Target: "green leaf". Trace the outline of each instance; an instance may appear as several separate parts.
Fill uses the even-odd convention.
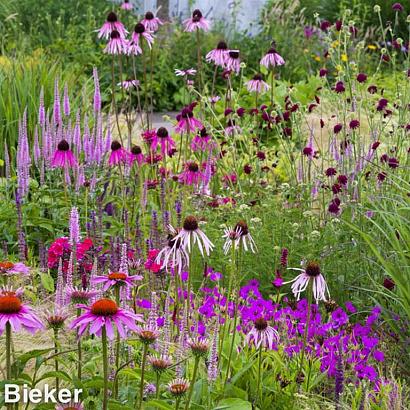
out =
[[[252,406],[250,402],[237,398],[226,398],[228,399],[224,399],[218,403],[218,406],[213,410],[252,410]]]
[[[108,408],[111,410],[133,410],[134,408],[135,407],[129,406],[128,406],[120,402],[112,400],[111,399],[108,403]]]
[[[52,277],[47,273],[42,273],[40,274],[41,280],[41,282],[43,286],[47,291],[52,292],[54,291],[54,281]]]
[[[38,349],[32,350],[23,354],[17,358],[17,359],[12,365],[12,370],[13,374],[19,375],[19,373],[23,371],[25,366],[28,361],[32,359],[37,358],[53,350],[53,348],[50,348],[46,349]]]
[[[145,404],[144,407],[147,408],[151,407],[162,410],[173,410],[174,408],[174,407],[167,403],[163,401],[159,400],[151,400]]]

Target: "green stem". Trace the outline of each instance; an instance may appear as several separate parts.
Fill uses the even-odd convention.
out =
[[[11,326],[9,322],[7,322],[6,325],[6,378],[9,382],[10,381],[12,377],[11,358],[11,343],[12,345],[11,336]],[[8,410],[12,410],[14,405],[10,404],[6,406]]]
[[[143,398],[144,383],[145,369],[146,360],[148,349],[148,344],[144,343],[143,348],[143,352],[141,368],[140,390],[139,399],[139,404],[138,408],[142,410]]]
[[[78,363],[77,376],[80,381],[81,380],[82,374],[82,354],[81,339],[78,335],[77,348]],[[81,314],[81,309],[77,308],[77,319]]]
[[[159,399],[160,383],[160,372],[157,372],[156,375],[156,399]]]
[[[103,375],[104,379],[103,398],[103,405],[102,409],[107,410],[108,408],[108,363],[107,342],[107,337],[105,325],[102,328],[102,343],[103,365]]]
[[[58,356],[57,358],[58,352],[58,329],[54,329],[54,351],[56,356],[55,359],[55,371],[57,372],[59,371]],[[59,378],[57,375],[56,380],[55,378],[57,393],[59,389]]]
[[[257,397],[260,404],[261,406],[262,402],[262,392],[260,388],[261,384],[260,385],[261,380],[262,370],[262,343],[259,348],[258,357],[258,368],[257,387]]]
[[[185,410],[187,410],[189,409],[189,405],[191,400],[194,388],[194,385],[196,381],[199,365],[200,358],[201,357],[197,356],[195,357],[195,361],[193,373],[191,381],[190,386],[188,397],[185,406]]]

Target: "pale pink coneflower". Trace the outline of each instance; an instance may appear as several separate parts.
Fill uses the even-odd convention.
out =
[[[272,47],[267,53],[260,61],[260,64],[264,66],[269,69],[269,68],[283,65],[285,64],[285,60],[278,54],[274,47]]]
[[[123,272],[111,272],[106,275],[95,276],[91,281],[92,284],[102,284],[103,286],[102,291],[106,291],[112,287],[119,287],[126,286],[127,288],[131,288],[135,286],[135,282],[142,280],[144,278],[140,275],[129,275]]]
[[[7,288],[0,291],[0,336],[2,335],[7,325],[10,325],[11,331],[18,332],[24,329],[33,334],[38,331],[44,329],[44,326],[32,309],[32,308],[22,303],[20,298],[20,294]]]
[[[116,84],[119,86],[120,86],[125,89],[128,90],[132,88],[136,88],[139,87],[140,83],[140,81],[135,79],[128,79]]]
[[[167,244],[158,254],[155,261],[158,264],[165,267],[166,271],[172,270],[177,271],[180,276],[182,271],[188,264],[189,256],[183,247],[180,239],[176,240],[176,237],[178,233],[170,224],[168,227],[169,232],[167,240]]]
[[[224,254],[227,255],[232,248],[232,246],[235,250],[237,247],[238,240],[240,239],[241,232],[241,228],[239,227],[231,228],[233,227],[229,227],[224,229],[224,235],[221,237],[226,240],[225,241],[223,246]]]
[[[63,138],[58,144],[52,160],[51,165],[54,168],[74,168],[77,164],[76,158],[71,150],[68,142]]]
[[[212,138],[208,133],[205,127],[203,128],[202,128],[200,132],[195,135],[191,142],[191,147],[194,152],[199,151],[212,151],[215,147],[216,149],[216,144],[212,139]]]
[[[234,71],[237,75],[238,73],[239,75],[241,62],[240,57],[240,51],[238,50],[229,50],[228,55],[227,53],[226,68],[229,70]]]
[[[228,136],[233,136],[242,132],[242,128],[237,125],[236,126],[235,120],[231,119],[229,119],[225,128],[225,134]]]
[[[134,6],[133,5],[129,0],[124,0],[122,4],[121,3],[121,8],[122,10],[126,10],[128,11],[132,10]]]
[[[104,38],[107,40],[109,39],[112,33],[112,32],[116,31],[123,38],[125,38],[128,32],[127,31],[124,27],[124,25],[119,21],[117,16],[115,12],[110,12],[107,17],[106,21],[105,22],[98,32],[98,38]]]
[[[270,87],[264,80],[263,82],[263,78],[261,74],[257,74],[252,78],[254,79],[250,80],[246,83],[248,91],[253,92],[260,93],[258,94],[265,92],[270,89]]]
[[[137,23],[132,34],[131,39],[132,43],[141,46],[141,38],[145,39],[150,49],[151,49],[154,42],[154,37],[145,27],[143,23]]]
[[[191,68],[189,69],[185,69],[183,70],[179,69],[175,69],[174,71],[176,76],[186,76],[184,77],[192,76],[196,75],[197,71],[195,69]]]
[[[129,158],[128,152],[126,151],[118,141],[113,141],[111,144],[111,153],[108,162],[110,166],[114,166],[123,163],[127,162]]]
[[[287,268],[293,270],[300,271],[302,272],[292,280],[284,283],[285,284],[292,283],[291,289],[295,297],[299,300],[301,293],[305,291],[308,287],[311,280],[313,281],[312,287],[313,291],[313,295],[317,304],[320,300],[326,301],[326,292],[329,298],[330,296],[329,290],[325,280],[321,272],[319,264],[315,260],[307,263],[305,268]]]
[[[204,174],[201,171],[199,166],[196,162],[192,161],[188,161],[184,166],[184,170],[183,171],[179,176],[179,181],[186,185],[193,185],[197,186],[201,183],[204,178]]]
[[[71,402],[64,404],[61,403],[56,405],[56,410],[84,410],[84,407],[81,402],[77,402],[71,401]]]
[[[174,238],[175,242],[174,247],[178,246],[178,241],[181,240],[180,246],[181,246],[190,253],[192,245],[198,244],[197,245],[202,256],[206,255],[209,256],[214,246],[210,240],[200,228],[197,220],[195,216],[189,216],[185,218],[183,223],[183,227]]]
[[[122,37],[118,31],[114,30],[115,31],[112,31],[110,35],[110,39],[107,44],[104,50],[104,53],[113,55],[117,55],[126,54],[128,49],[128,41]]]
[[[206,57],[206,61],[209,62],[213,62],[216,66],[225,67],[226,64],[229,51],[228,52],[228,47],[225,41],[220,41],[215,49],[214,49],[207,53]]]
[[[263,348],[273,350],[275,346],[279,339],[279,335],[277,331],[272,327],[268,323],[265,319],[261,317],[254,321],[254,325],[251,330],[247,333],[246,338],[246,343],[251,346],[255,346],[256,349]]]
[[[143,20],[141,22],[149,32],[154,32],[158,31],[160,25],[163,25],[163,22],[156,16],[150,11],[147,11],[145,15]]]
[[[244,220],[242,220],[237,223],[235,227],[235,231],[239,233],[239,237],[236,241],[236,246],[242,246],[245,251],[246,251],[250,250],[253,254],[257,252],[257,248],[253,238],[249,232],[249,228],[247,224]]]
[[[191,107],[185,107],[177,117],[178,124],[176,126],[176,132],[181,133],[194,133],[197,129],[199,130],[203,128],[202,122],[196,118],[195,118]]]
[[[143,322],[142,315],[136,314],[132,312],[118,307],[116,303],[110,299],[103,298],[96,301],[90,307],[85,305],[78,305],[77,307],[85,310],[85,313],[81,314],[78,318],[74,319],[70,326],[71,329],[78,328],[78,336],[81,337],[89,327],[89,333],[101,337],[102,335],[102,329],[105,328],[108,339],[113,340],[115,336],[115,333],[113,325],[115,325],[120,336],[125,339],[127,336],[127,329],[133,331],[137,331],[138,329],[136,322]]]
[[[183,21],[183,23],[185,27],[185,31],[188,32],[193,32],[197,30],[201,30],[208,31],[210,27],[208,20],[203,17],[202,13],[199,9],[195,9],[192,14],[192,17]]]
[[[25,265],[24,263],[20,262],[12,263],[14,262],[6,261],[1,261],[0,264],[0,278],[2,275],[6,276],[11,276],[15,275],[24,276],[28,276],[30,273],[30,268]]]

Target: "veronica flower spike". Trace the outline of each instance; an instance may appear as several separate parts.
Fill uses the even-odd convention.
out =
[[[320,300],[326,301],[326,293],[329,298],[330,296],[329,290],[325,280],[321,272],[320,266],[316,261],[311,261],[307,263],[305,268],[287,268],[291,270],[301,271],[302,272],[292,280],[284,283],[285,284],[292,283],[291,289],[298,301],[300,299],[300,295],[308,288],[310,281],[313,281],[313,295],[317,304]]]

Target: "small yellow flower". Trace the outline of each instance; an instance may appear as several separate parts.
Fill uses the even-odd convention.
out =
[[[348,56],[346,54],[342,54],[341,56],[341,60],[344,62],[347,62],[348,60]]]
[[[321,60],[321,57],[316,55],[315,57],[314,55],[314,60],[318,62],[322,61]]]
[[[331,47],[333,48],[337,48],[340,44],[341,43],[337,40],[336,40],[332,42]]]
[[[374,45],[370,44],[366,47],[371,50],[375,50],[378,48]]]

